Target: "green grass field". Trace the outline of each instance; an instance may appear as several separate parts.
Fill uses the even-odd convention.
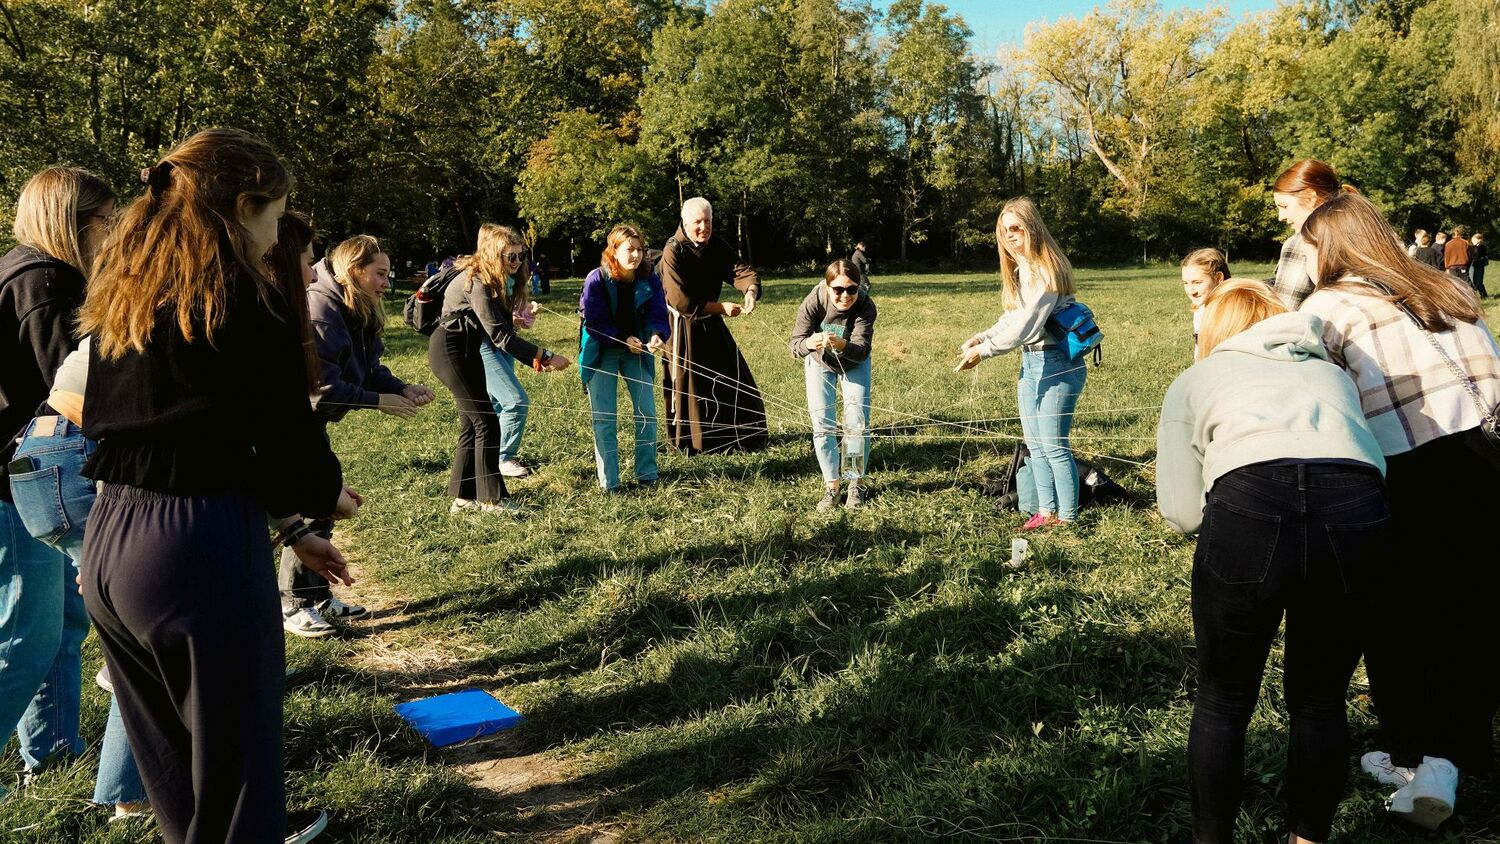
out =
[[[1192,544],[1167,528],[1152,508],[1155,410],[1172,378],[1190,362],[1190,319],[1174,268],[1084,271],[1080,291],[1106,331],[1104,367],[1089,373],[1073,441],[1137,496],[1138,505],[1085,509],[1075,526],[1033,538],[1029,567],[1004,567],[1020,515],[996,512],[977,491],[983,477],[1002,468],[1017,437],[1014,354],[960,375],[950,371],[959,342],[992,322],[1000,309],[995,275],[878,277],[873,424],[883,432],[871,455],[872,502],[858,513],[814,514],[821,487],[807,432],[801,369],[785,348],[794,313],[812,278],[771,280],[761,309],[731,324],[768,399],[773,446],[762,454],[690,459],[667,452],[658,489],[607,499],[595,489],[587,407],[576,373],[521,374],[534,402],[522,457],[540,470],[511,489],[529,511],[523,519],[447,512],[446,478],[456,427],[451,397],[427,371],[424,340],[392,318],[387,359],[397,374],[438,388],[439,400],[414,421],[358,412],[331,430],[351,484],[368,496],[364,510],[337,535],[363,575],[351,598],[379,610],[335,640],[290,640],[286,735],[290,802],[331,810],[330,842],[595,841],[1174,841],[1188,830],[1185,745],[1195,678],[1187,586]],[[1375,746],[1374,721],[1361,677],[1350,693],[1354,750],[1335,841],[1500,841],[1500,795],[1489,781],[1464,784],[1455,821],[1432,836],[1387,821],[1382,790],[1357,771],[1357,752]],[[152,828],[116,829],[90,804],[93,756],[44,774],[25,794],[0,805],[0,840],[150,842]],[[472,686],[489,690],[525,714],[529,723],[500,737],[441,752],[428,747],[390,711],[401,700]],[[1240,841],[1279,842],[1286,729],[1276,654],[1250,731]],[[555,350],[576,350],[576,282],[556,284],[533,333]],[[85,736],[97,743],[107,700],[91,683],[85,691]],[[9,774],[22,768],[13,746],[0,763]]]

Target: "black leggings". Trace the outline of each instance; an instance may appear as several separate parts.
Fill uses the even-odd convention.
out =
[[[1389,575],[1392,534],[1386,496],[1377,470],[1333,464],[1307,463],[1288,466],[1253,465],[1232,471],[1217,480],[1209,494],[1193,566],[1192,603],[1199,681],[1189,737],[1189,768],[1196,842],[1232,842],[1243,782],[1245,734],[1257,700],[1265,663],[1284,613],[1286,618],[1284,686],[1291,728],[1286,777],[1290,829],[1306,839],[1326,841],[1344,783],[1348,762],[1345,707],[1348,683],[1363,650],[1374,592]]]
[[[432,370],[454,396],[460,416],[460,434],[450,474],[449,493],[451,498],[483,501],[498,501],[509,496],[499,468],[501,431],[498,418],[488,393],[480,350],[480,333],[463,320],[437,327],[429,342],[428,361]]]
[[[105,484],[90,513],[81,578],[84,599],[100,638],[132,750],[161,831],[167,842],[242,842],[252,844],[283,840],[286,833],[282,736],[284,645],[264,508],[246,495],[187,497],[150,492],[129,486]]]

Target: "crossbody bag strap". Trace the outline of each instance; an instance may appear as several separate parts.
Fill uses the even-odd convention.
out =
[[[1473,377],[1467,373],[1463,369],[1448,353],[1436,336],[1424,326],[1419,318],[1406,305],[1394,303],[1413,323],[1442,358],[1453,376],[1471,398],[1482,421],[1489,419],[1495,412],[1494,408],[1487,409]],[[1394,293],[1383,285],[1365,280],[1369,283],[1394,297]]]

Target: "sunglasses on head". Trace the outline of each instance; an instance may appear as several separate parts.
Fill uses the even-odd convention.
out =
[[[856,294],[858,290],[858,286],[836,286],[830,285],[829,289],[835,296],[852,295]]]

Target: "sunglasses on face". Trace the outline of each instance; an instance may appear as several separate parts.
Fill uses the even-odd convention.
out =
[[[851,296],[856,294],[858,290],[858,286],[834,286],[830,285],[829,290],[836,296]]]
[[[520,261],[525,257],[526,253],[524,252],[503,252],[502,257],[508,261]]]
[[[1004,228],[1005,232],[1013,234],[1021,234],[1025,231],[1023,227],[1019,225],[1011,225]]]

